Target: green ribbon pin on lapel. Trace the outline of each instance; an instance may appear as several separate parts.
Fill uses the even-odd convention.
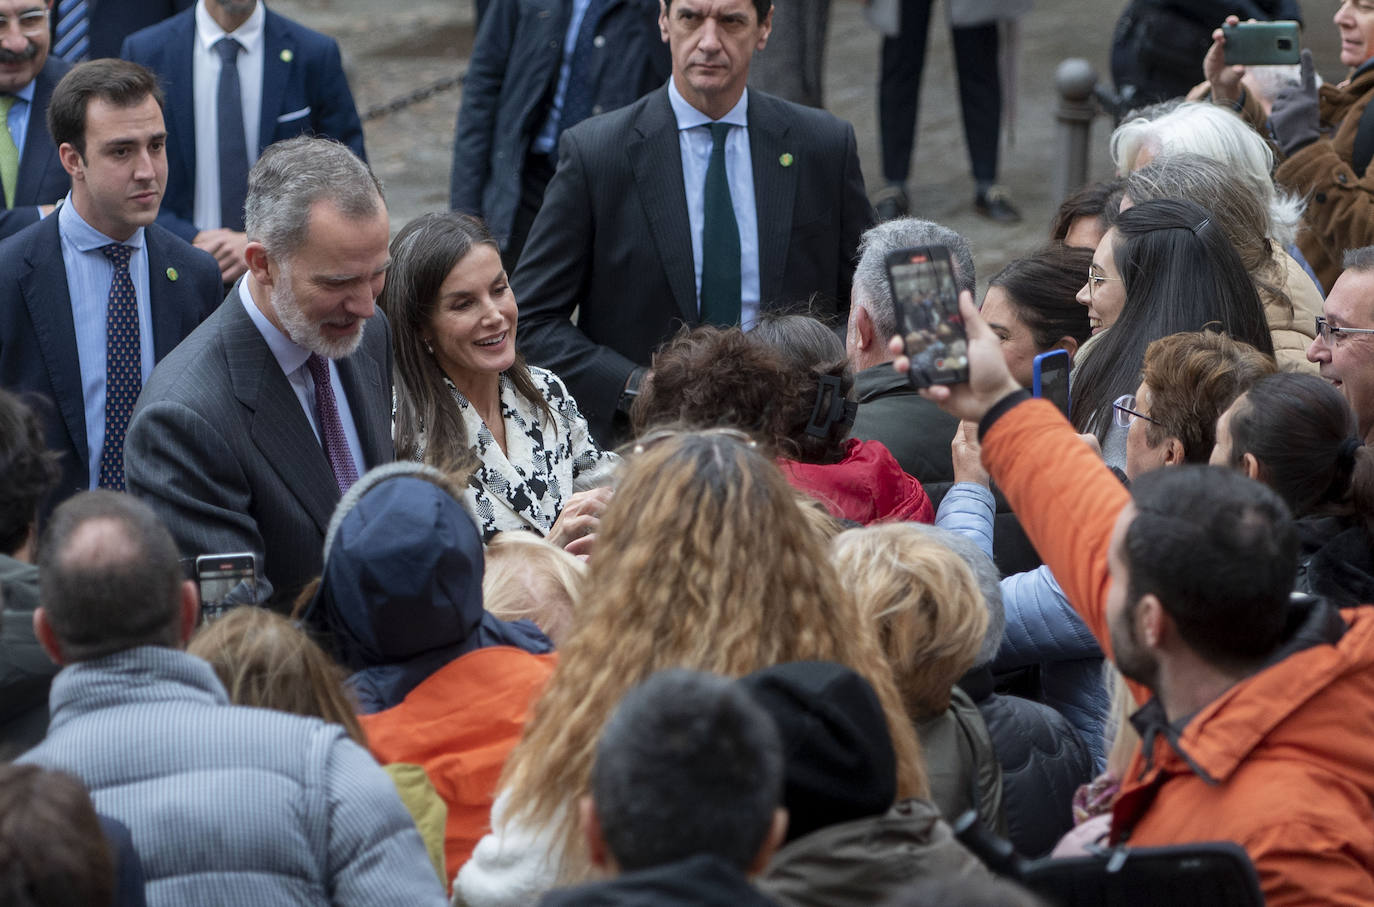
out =
[[[793,164],[795,159],[791,153],[784,153],[780,155],[779,160],[780,165],[785,168],[789,167]]]
[[[173,282],[178,281],[179,275],[175,268],[169,267],[165,272],[168,279]]]

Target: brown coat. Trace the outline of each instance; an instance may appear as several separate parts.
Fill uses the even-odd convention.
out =
[[[1298,237],[1299,248],[1328,292],[1342,271],[1341,261],[1344,251],[1374,244],[1374,168],[1360,180],[1349,165],[1363,107],[1374,98],[1374,69],[1363,71],[1348,83],[1320,86],[1320,119],[1325,135],[1281,162],[1274,173],[1276,183],[1307,198],[1308,205]],[[1243,115],[1263,135],[1269,134],[1264,127],[1266,117],[1257,100],[1247,92]]]

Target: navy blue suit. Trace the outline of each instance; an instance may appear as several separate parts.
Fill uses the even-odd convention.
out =
[[[194,0],[88,0],[89,45],[86,59],[96,59],[117,56],[125,39],[130,35],[194,6]],[[54,3],[54,14],[50,17],[53,34],[55,39],[58,18]]]
[[[0,207],[0,239],[16,233],[39,220],[37,206],[56,203],[65,197],[70,188],[70,177],[60,163],[56,146],[49,133],[46,122],[46,111],[53,89],[71,67],[69,63],[50,55],[34,81],[35,88],[24,145],[21,153],[13,209],[9,210]],[[0,194],[0,206],[4,195]]]
[[[40,394],[50,405],[37,407],[44,423],[47,448],[61,453],[61,482],[42,510],[44,515],[64,499],[90,486],[82,379],[57,215],[53,215],[0,243],[0,385],[11,392]],[[149,267],[149,290],[155,362],[161,360],[216,308],[223,294],[219,268],[212,257],[153,224],[145,230]]]
[[[258,154],[272,143],[305,133],[332,138],[349,146],[359,157],[366,160],[361,123],[342,66],[338,42],[267,9],[264,30],[265,49]],[[120,56],[155,71],[166,96],[168,179],[158,223],[190,242],[198,234],[193,219],[196,164],[193,74],[195,30],[194,8],[130,36],[124,43]]]

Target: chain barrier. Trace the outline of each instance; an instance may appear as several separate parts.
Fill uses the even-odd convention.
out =
[[[367,122],[382,118],[425,100],[437,94],[460,86],[465,75],[465,70],[457,74],[441,78],[388,101],[368,108],[361,116],[362,121]]]

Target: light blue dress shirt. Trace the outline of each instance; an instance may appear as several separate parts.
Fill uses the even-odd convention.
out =
[[[57,213],[61,247],[75,332],[84,406],[90,488],[97,487],[101,454],[105,436],[108,300],[114,277],[114,267],[100,249],[115,241],[88,224],[77,211],[69,194]],[[154,366],[153,330],[149,294],[148,258],[143,227],[121,244],[133,247],[129,268],[136,295],[139,321],[142,382],[146,382]]]
[[[757,214],[750,145],[747,127],[748,90],[746,88],[738,103],[718,121],[734,125],[726,140],[726,169],[739,236],[741,255],[741,323],[745,330],[752,328],[757,319],[760,297]],[[682,97],[671,77],[668,84],[669,99],[678,125],[682,167],[692,241],[698,310],[700,305],[704,216],[704,184],[714,142],[709,127],[713,121]]]
[[[264,339],[297,398],[313,431],[323,447],[323,442],[316,415],[314,382],[306,363],[311,351],[300,346],[275,326],[253,301],[246,278],[239,283],[240,302]],[[341,383],[337,363],[329,358],[330,380],[345,438],[359,476],[363,475],[373,464],[365,462],[358,433],[355,425],[347,395]]]
[[[552,155],[556,149],[563,102],[566,94],[571,68],[571,64],[579,32],[591,0],[573,0],[572,14],[564,41],[558,78],[549,114],[532,144],[533,150],[541,154]]]

